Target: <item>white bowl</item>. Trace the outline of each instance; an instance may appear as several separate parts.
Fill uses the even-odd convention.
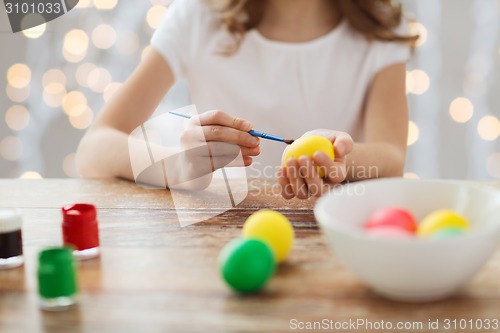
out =
[[[474,275],[496,249],[500,237],[500,191],[490,187],[467,182],[406,180],[402,179],[384,179],[353,183],[337,187],[320,199],[314,209],[315,215],[334,252],[361,280],[380,294],[391,299],[403,301],[430,301],[444,298],[452,294],[461,284]],[[451,209],[465,216],[472,225],[471,230],[461,235],[443,239],[402,239],[378,238],[364,234],[363,225],[374,211],[387,206],[401,206],[412,212],[419,221],[429,213],[439,209]]]

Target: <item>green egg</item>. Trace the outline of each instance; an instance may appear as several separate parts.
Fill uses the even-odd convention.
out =
[[[219,256],[219,265],[221,274],[226,283],[237,292],[246,293],[250,293],[258,291],[263,288],[267,281],[271,278],[275,271],[275,259],[272,251],[266,243],[256,239],[245,239],[239,238],[231,241],[223,248]]]
[[[448,227],[450,228],[443,228],[435,232],[432,236],[433,239],[444,239],[464,234],[467,230],[463,228],[452,227]]]

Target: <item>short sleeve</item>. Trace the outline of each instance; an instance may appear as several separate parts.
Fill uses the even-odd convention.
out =
[[[187,64],[193,52],[191,48],[197,21],[199,14],[200,0],[174,0],[172,4],[168,7],[167,11],[160,25],[154,33],[151,39],[151,46],[162,55],[169,65],[176,81],[186,78],[187,73]]]
[[[400,42],[391,42],[377,41],[377,52],[375,64],[376,73],[377,72],[391,65],[399,63],[407,63],[411,56],[411,47],[408,43]],[[409,35],[407,22],[405,19],[395,31],[395,33],[401,36]]]

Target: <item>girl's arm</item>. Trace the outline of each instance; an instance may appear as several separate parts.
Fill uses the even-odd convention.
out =
[[[88,178],[95,178],[118,177],[129,179],[133,179],[128,147],[128,135],[138,126],[145,122],[155,110],[174,82],[173,75],[168,65],[159,53],[152,50],[141,63],[122,87],[113,96],[100,113],[95,122],[87,132],[81,141],[77,151],[77,168],[82,176]]]
[[[371,178],[402,176],[406,157],[408,122],[408,109],[405,90],[405,64],[397,64],[385,68],[376,75],[367,96],[365,103],[364,127],[365,141],[361,143],[355,143],[347,133],[329,130],[319,130],[306,133],[324,135],[330,139],[334,145],[335,153],[335,161],[331,161],[324,153],[317,152],[312,159],[305,156],[295,159],[288,160],[286,168],[279,169],[279,183],[283,197],[288,199],[296,196],[303,199],[313,196],[320,196],[330,189],[332,185],[345,181],[353,181]],[[314,165],[326,170],[324,179],[320,178]]]
[[[355,143],[354,148],[347,158],[348,171],[346,180],[354,181],[369,178],[402,176],[406,158],[408,127],[408,110],[405,81],[406,69],[405,64],[398,64],[387,67],[376,75],[366,101],[364,124],[365,141],[361,143]]]
[[[174,80],[170,67],[159,53],[153,50],[138,67],[127,81],[105,106],[92,126],[80,142],[77,153],[77,167],[82,176],[88,178],[97,178],[118,177],[133,180],[133,172],[131,166],[128,145],[128,136],[136,128],[148,120],[172,85]],[[223,167],[229,158],[233,156],[235,148],[241,149],[244,164],[249,166],[252,162],[251,156],[257,156],[260,151],[259,140],[247,133],[252,127],[251,123],[242,119],[235,118],[221,111],[210,111],[201,114],[190,121],[193,125],[186,129],[181,138],[181,142],[186,142],[186,150],[180,152],[180,148],[162,147],[156,147],[176,154],[180,158],[173,163],[178,174],[175,183],[184,182],[205,175],[209,175],[213,169],[209,170],[203,166]],[[205,149],[212,154],[205,154],[204,149],[188,149],[193,146],[197,147],[208,142],[211,150]],[[192,171],[188,175],[186,170]]]

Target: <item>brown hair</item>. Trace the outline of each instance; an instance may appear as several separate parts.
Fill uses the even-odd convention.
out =
[[[418,38],[418,35],[410,36],[399,36],[393,30],[400,25],[402,17],[402,9],[400,4],[396,5],[390,0],[332,0],[337,2],[341,15],[347,20],[351,27],[369,39],[407,43],[413,45]],[[262,18],[266,0],[204,0],[211,9],[221,14],[221,22],[223,26],[234,38],[235,44],[224,53],[232,53],[237,50],[246,32],[257,27]]]

